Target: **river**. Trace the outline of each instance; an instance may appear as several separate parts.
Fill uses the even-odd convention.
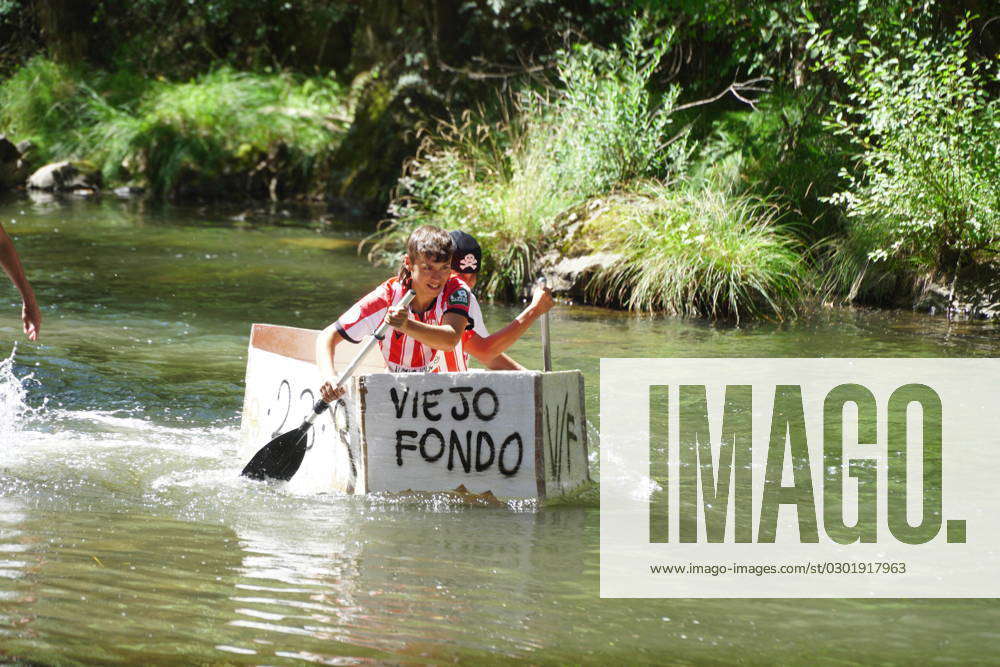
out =
[[[556,506],[469,507],[449,500],[294,495],[281,487],[241,480],[237,449],[248,334],[252,321],[321,328],[386,275],[355,253],[362,232],[344,225],[308,223],[292,210],[249,216],[241,207],[154,207],[132,200],[38,202],[17,198],[0,201],[0,221],[15,238],[44,311],[41,339],[33,345],[21,335],[15,291],[0,286],[0,468],[0,657],[45,664],[112,663],[350,664],[356,662],[467,662],[517,657],[533,662],[879,662],[979,661],[1000,651],[1000,604],[979,600],[601,600],[598,595],[598,511],[594,493]],[[600,356],[838,356],[989,357],[1000,353],[996,325],[897,312],[821,308],[793,322],[731,326],[562,305],[553,312],[554,367],[584,370],[588,413],[596,422]],[[541,356],[537,328],[514,347],[511,356],[537,368]],[[495,329],[511,319],[517,307],[485,305],[486,323]]]

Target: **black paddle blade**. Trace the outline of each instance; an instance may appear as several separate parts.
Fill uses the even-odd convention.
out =
[[[270,478],[285,481],[289,480],[298,470],[303,460],[307,447],[307,434],[309,426],[305,425],[278,436],[261,449],[257,453],[244,468],[241,475],[253,479],[261,480]]]

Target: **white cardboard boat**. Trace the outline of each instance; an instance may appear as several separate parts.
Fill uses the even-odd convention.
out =
[[[462,487],[474,494],[490,492],[501,498],[541,498],[560,495],[589,481],[583,376],[579,371],[541,372],[387,373],[380,352],[374,348],[361,364],[344,397],[316,421],[302,466],[289,483],[297,491],[347,493],[449,491]],[[274,436],[298,426],[311,408],[321,379],[313,358],[317,331],[256,323],[251,330],[241,434],[241,460],[247,460]],[[338,346],[337,370],[353,357],[352,344]]]

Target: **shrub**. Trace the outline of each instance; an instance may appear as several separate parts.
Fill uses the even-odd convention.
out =
[[[306,176],[318,156],[332,150],[342,130],[327,115],[344,105],[339,87],[329,80],[315,79],[296,80],[288,75],[261,75],[237,72],[223,67],[187,83],[162,83],[154,86],[142,100],[135,116],[122,117],[111,113],[92,127],[89,145],[97,146],[105,170],[114,174],[123,163],[137,164],[152,177],[155,188],[160,192],[169,190],[185,169],[211,177],[251,170],[263,155],[280,146],[287,150],[291,171]]]
[[[481,242],[486,260],[485,294],[509,293],[528,283],[538,254],[558,247],[560,221],[586,201],[597,205],[601,213],[587,217],[574,242],[576,251],[620,253],[624,261],[595,275],[587,287],[595,301],[634,309],[737,318],[752,314],[788,314],[800,295],[800,262],[792,241],[776,228],[777,206],[737,191],[742,161],[735,155],[695,177],[681,178],[690,152],[681,133],[671,136],[671,113],[679,92],[675,86],[656,99],[648,90],[649,80],[670,39],[645,47],[640,22],[635,23],[622,47],[603,49],[590,45],[575,46],[559,60],[560,86],[546,95],[525,92],[493,125],[468,115],[458,122],[440,123],[405,170],[387,225],[374,238],[370,257],[396,263],[409,230],[426,223],[469,231]]]
[[[13,76],[0,85],[0,127],[5,132],[19,139],[30,139],[43,149],[47,148],[51,138],[73,132],[76,120],[86,109],[90,91],[71,75],[68,69],[42,57],[35,57],[15,72]]]
[[[823,200],[844,186],[838,172],[849,163],[847,140],[830,132],[824,121],[829,108],[825,90],[818,88],[791,90],[777,88],[758,101],[754,109],[726,112],[714,122],[699,159],[709,164],[736,155],[742,160],[742,177],[748,191],[782,205],[788,212],[783,218],[785,226],[809,243],[842,233],[843,214]]]
[[[988,96],[987,87],[997,74],[996,68],[969,58],[969,21],[964,21],[948,41],[919,36],[903,27],[883,46],[863,41],[842,40],[835,43],[827,33],[816,38],[826,68],[840,76],[851,92],[831,120],[831,127],[851,140],[859,150],[856,169],[843,172],[847,188],[829,198],[830,202],[844,206],[854,244],[865,246],[869,259],[910,272],[955,268],[979,250],[995,251],[1000,231],[1000,102]]]
[[[792,312],[801,295],[802,263],[794,241],[776,226],[780,211],[774,204],[737,191],[740,167],[739,159],[732,158],[711,168],[702,177],[679,180],[673,183],[643,182],[606,199],[599,214],[587,220],[583,237],[592,239],[591,250],[617,252],[622,259],[597,273],[587,287],[595,301],[625,306],[631,309],[738,319],[748,315],[771,315],[782,317]]]
[[[171,192],[185,171],[209,181],[248,172],[270,152],[281,152],[284,170],[306,176],[319,156],[332,151],[343,132],[343,120],[348,115],[346,97],[337,83],[327,78],[299,78],[287,74],[259,75],[221,68],[186,82],[152,81],[123,72],[85,77],[49,61],[36,57],[0,87],[0,127],[17,137],[30,137],[38,146],[40,159],[85,159],[99,166],[109,180],[126,177],[129,173],[146,179],[157,193]]]

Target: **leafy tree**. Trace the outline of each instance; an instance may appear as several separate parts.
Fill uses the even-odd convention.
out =
[[[866,242],[871,260],[900,262],[914,269],[951,269],[978,250],[997,250],[1000,230],[1000,103],[989,96],[988,85],[998,77],[997,63],[969,58],[971,30],[966,19],[949,39],[919,36],[914,29],[902,28],[881,45],[867,40],[837,40],[823,33],[816,42],[826,68],[840,77],[851,93],[839,104],[829,126],[850,139],[857,148],[857,169],[843,171],[847,186],[828,200],[845,208],[855,234]]]

